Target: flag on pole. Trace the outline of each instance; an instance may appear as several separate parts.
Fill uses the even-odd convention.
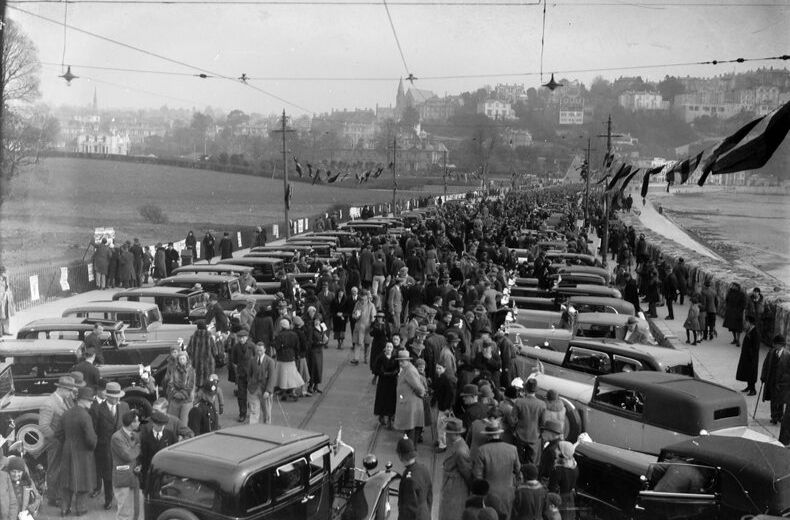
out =
[[[331,172],[327,171],[327,183],[333,183],[337,181],[340,176],[342,172],[340,171],[339,171],[333,176],[330,175]]]
[[[790,101],[765,117],[764,124],[757,125],[755,135],[749,139],[740,143],[718,158],[711,167],[711,174],[717,175],[761,168],[771,157],[782,142],[790,129]]]
[[[698,186],[703,186],[711,172],[713,166],[719,157],[729,151],[734,147],[759,123],[763,120],[765,115],[748,123],[731,135],[720,142],[702,162],[700,166],[702,173],[698,182]]]

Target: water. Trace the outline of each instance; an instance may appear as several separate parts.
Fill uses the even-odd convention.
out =
[[[662,205],[667,215],[699,240],[726,259],[733,261],[741,259],[790,286],[790,196],[785,194],[740,193],[736,191],[695,191],[691,193],[678,193],[652,200],[655,205]]]

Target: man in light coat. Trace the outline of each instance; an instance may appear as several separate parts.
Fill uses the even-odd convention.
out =
[[[446,428],[447,444],[448,448],[447,455],[442,464],[443,474],[439,510],[439,520],[456,520],[461,518],[469,492],[469,484],[472,479],[472,463],[469,448],[463,437],[465,430],[460,420],[454,418],[447,421]]]
[[[138,475],[140,471],[140,465],[138,460],[140,456],[140,441],[137,431],[141,425],[136,411],[128,411],[122,417],[122,428],[113,434],[111,441],[111,448],[113,468],[112,477],[115,495],[117,499],[117,520],[130,520],[137,517],[139,510],[139,482]]]
[[[414,441],[420,437],[425,422],[423,397],[426,391],[416,367],[412,364],[408,351],[400,350],[395,358],[400,363],[400,371],[397,384],[397,400],[394,424],[395,429],[404,431],[407,436]]]
[[[74,378],[70,376],[61,376],[56,384],[56,390],[49,397],[39,411],[39,420],[38,424],[44,439],[44,449],[47,454],[47,465],[46,480],[48,491],[48,503],[52,506],[57,506],[59,501],[57,494],[62,450],[62,443],[56,438],[55,431],[60,428],[61,420],[64,413],[73,406],[73,400],[76,394],[77,388]]]
[[[500,436],[503,432],[502,428],[496,423],[491,423],[486,426],[484,433],[489,440],[476,451],[472,461],[474,478],[486,480],[490,486],[489,495],[496,497],[501,504],[500,508],[497,512],[500,518],[509,519],[511,512],[515,490],[520,474],[521,465],[516,447],[501,440]]]

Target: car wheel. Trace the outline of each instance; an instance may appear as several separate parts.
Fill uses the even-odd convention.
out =
[[[44,436],[38,424],[37,420],[31,419],[21,419],[20,423],[17,424],[16,439],[22,441],[25,452],[37,454],[41,451],[44,446],[45,442]]]
[[[136,410],[142,420],[150,417],[153,411],[151,403],[144,397],[137,395],[131,395],[123,398],[123,401],[129,405],[130,410]]]
[[[173,508],[165,511],[158,516],[156,520],[199,520],[197,516],[191,512],[187,510],[180,508]]]

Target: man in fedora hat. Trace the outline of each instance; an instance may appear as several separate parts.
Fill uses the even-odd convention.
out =
[[[485,428],[484,433],[488,441],[480,447],[473,456],[472,462],[474,478],[486,480],[490,486],[489,494],[495,496],[501,503],[501,510],[497,511],[501,518],[509,518],[513,503],[515,486],[519,480],[521,465],[516,447],[502,441],[500,436],[504,431],[497,422],[490,422]]]
[[[47,454],[47,468],[46,477],[48,501],[49,505],[58,506],[60,499],[58,495],[59,485],[58,481],[60,470],[62,450],[62,441],[56,437],[55,433],[60,427],[63,414],[74,405],[74,399],[78,388],[72,375],[65,375],[60,377],[55,385],[56,389],[47,399],[39,410],[39,428],[44,441],[44,448]]]
[[[403,431],[410,439],[417,439],[421,437],[422,430],[425,424],[424,406],[423,397],[427,391],[417,369],[411,361],[408,351],[404,350],[399,350],[395,359],[399,362],[400,366],[397,383],[397,402],[395,411],[394,428]]]
[[[409,437],[405,436],[398,441],[396,448],[397,454],[404,468],[398,494],[398,505],[399,511],[398,520],[430,520],[433,494],[432,489],[432,478],[429,470],[425,465],[417,461],[415,447]]]
[[[122,426],[122,416],[129,411],[129,405],[121,400],[125,393],[117,382],[107,382],[104,392],[105,399],[103,403],[94,408],[94,422],[96,429],[97,440],[95,452],[96,464],[99,478],[96,488],[92,490],[91,497],[97,497],[101,486],[99,482],[104,485],[104,509],[109,510],[112,506],[113,495],[112,470],[112,458],[110,446],[112,437]]]
[[[461,421],[456,418],[449,418],[446,424],[445,429],[448,450],[447,455],[442,464],[443,470],[441,497],[439,508],[439,520],[456,520],[461,517],[469,494],[468,484],[471,480],[472,474],[472,465],[469,448],[463,437],[465,430]]]
[[[245,329],[239,329],[236,334],[236,339],[231,349],[230,358],[230,362],[233,368],[239,412],[238,422],[243,422],[246,420],[248,411],[248,397],[247,393],[248,379],[248,367],[249,361],[255,354],[256,345],[251,341],[249,332]]]
[[[467,429],[476,420],[485,419],[488,415],[488,406],[479,402],[479,387],[475,384],[467,384],[462,387],[460,395],[464,409],[463,424]]]
[[[94,390],[90,387],[86,386],[79,389],[77,393],[76,404],[64,413],[62,419],[62,428],[58,430],[58,436],[63,443],[63,447],[59,485],[61,493],[61,516],[67,516],[71,511],[73,496],[75,513],[79,517],[87,512],[86,498],[89,492],[94,489],[96,478],[96,468],[94,458],[94,452],[97,442],[97,438],[92,418],[88,410],[94,398]]]
[[[516,399],[514,404],[515,408],[516,420],[515,438],[523,461],[527,463],[539,464],[540,450],[540,426],[543,420],[543,415],[546,410],[546,403],[536,396],[537,386],[537,379],[531,378],[526,381],[525,386],[526,396]]]
[[[144,484],[145,483],[153,456],[162,449],[178,442],[178,437],[175,431],[166,427],[170,422],[170,418],[164,413],[158,410],[153,412],[149,422],[141,428],[140,435],[140,454],[139,461],[141,468],[141,476]]]

